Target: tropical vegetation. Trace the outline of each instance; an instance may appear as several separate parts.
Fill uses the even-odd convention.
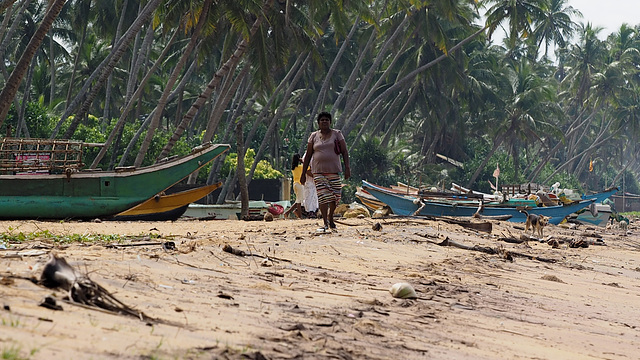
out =
[[[500,184],[534,182],[548,185],[557,181],[587,191],[625,183],[628,191],[639,193],[636,180],[640,167],[636,156],[640,131],[640,25],[625,24],[610,35],[580,20],[580,13],[565,0],[335,0],[313,1],[283,0],[49,0],[0,0],[0,134],[16,137],[70,138],[106,144],[90,150],[85,158],[88,167],[105,169],[120,166],[145,166],[165,157],[186,152],[193,146],[208,141],[232,144],[234,157],[217,159],[207,170],[190,177],[189,182],[226,182],[224,193],[236,182],[245,185],[253,179],[287,174],[292,154],[302,152],[318,111],[331,111],[334,123],[345,134],[354,166],[351,187],[363,179],[383,183],[442,184],[451,181],[486,191],[497,164],[501,168]],[[251,154],[250,160],[236,154]]]

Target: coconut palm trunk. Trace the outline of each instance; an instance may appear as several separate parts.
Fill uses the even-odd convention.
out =
[[[85,115],[101,87],[105,82],[143,25],[148,22],[156,9],[163,0],[151,0],[145,6],[136,19],[116,44],[111,52],[92,73],[74,99],[68,106],[52,132],[50,138],[55,138],[58,134],[62,125],[73,112],[77,113],[63,137],[70,138],[75,131],[81,120]]]
[[[0,1],[0,14],[1,14],[15,2],[17,0],[4,0]]]
[[[273,0],[265,0],[261,14],[254,22],[249,32],[249,36],[239,42],[234,52],[229,58],[214,75],[203,91],[189,109],[176,129],[168,142],[162,150],[157,159],[161,159],[167,156],[177,141],[182,135],[186,129],[187,125],[191,122],[200,109],[210,97],[213,92],[217,87],[223,77],[228,73],[230,69],[236,67],[247,48],[249,41],[256,33],[258,29],[264,20],[265,14],[272,5]]]
[[[240,190],[241,206],[241,219],[248,215],[249,201],[248,185],[247,185],[245,165],[245,153],[243,137],[243,122],[237,122],[235,133],[236,137],[237,151],[238,155],[237,160],[237,171],[238,182]]]
[[[362,64],[367,57],[366,56],[375,44],[375,40],[377,37],[378,32],[373,31],[366,44],[359,53],[357,60],[345,84],[333,104],[332,109],[338,109],[338,108],[348,94],[352,93],[355,83],[359,76]],[[336,128],[340,129],[344,124],[346,116],[342,116],[336,120],[335,125]],[[314,126],[314,120],[312,116],[308,121],[307,126],[306,133],[310,133]],[[301,146],[300,152],[303,152],[303,146],[306,147],[306,143]]]
[[[381,142],[381,146],[386,147],[388,145],[392,135],[396,128],[400,123],[408,111],[410,105],[414,100],[418,92],[418,90],[414,88],[411,91],[408,98],[403,107],[397,115],[389,126],[383,137]]]
[[[313,127],[313,119],[319,108],[323,105],[325,97],[330,85],[330,82],[334,75],[335,71],[336,71],[344,53],[348,47],[359,26],[360,18],[358,17],[354,20],[354,24],[343,42],[330,67],[326,75],[315,103],[312,109],[309,123]],[[299,152],[303,153],[303,147],[306,147],[306,143],[302,142]],[[311,132],[311,127],[309,127],[307,133]],[[334,109],[336,108],[334,104]]]
[[[405,30],[405,27],[411,16],[411,14],[407,14],[389,37],[385,41],[379,51],[378,51],[372,64],[368,70],[362,81],[360,81],[355,93],[348,102],[342,117],[346,114],[348,117],[342,128],[345,133],[349,133],[354,126],[354,114],[352,111],[356,105],[367,101],[373,94],[372,89],[376,90],[377,86],[371,87],[371,83],[382,61],[386,59],[390,47]],[[400,51],[396,54],[394,62],[402,52]],[[387,66],[387,72],[390,71],[393,66]],[[381,78],[381,79],[385,78],[384,74]]]
[[[168,44],[164,48],[162,53],[158,57],[143,79],[135,92],[128,101],[125,107],[121,112],[121,114],[114,128],[109,135],[108,139],[107,139],[92,163],[90,167],[91,169],[95,169],[106,153],[108,149],[114,141],[115,137],[123,126],[129,114],[137,100],[142,94],[148,82],[164,60],[172,45],[180,31],[181,30],[176,30],[170,39]]]
[[[386,99],[399,89],[406,86],[410,82],[414,80],[417,75],[427,70],[441,62],[463,46],[481,34],[489,27],[485,26],[461,41],[446,52],[435,59],[424,65],[419,67],[405,76],[401,79],[397,81],[370,102],[361,102],[353,112],[356,116],[353,121],[356,125],[361,117],[369,113],[377,105],[379,101]],[[347,136],[349,132],[345,132],[344,135]]]
[[[216,132],[227,104],[230,102],[234,94],[236,94],[240,85],[247,76],[251,67],[245,65],[233,81],[230,77],[228,80],[230,84],[226,88],[216,103],[213,109],[209,120],[207,124],[207,128],[202,140],[203,143],[210,142]],[[195,170],[189,177],[187,183],[193,185],[196,181],[200,170]],[[233,117],[229,118],[233,120]]]
[[[301,76],[304,72],[311,58],[311,53],[309,53],[304,61],[297,71],[288,88],[287,89],[279,107],[273,116],[271,121],[265,134],[259,149],[256,153],[253,163],[248,176],[248,182],[249,184],[257,166],[263,155],[267,144],[273,135],[274,132],[283,112],[286,107],[295,87]]]
[[[12,34],[16,31],[17,27],[21,20],[23,14],[31,0],[23,0],[23,3],[19,10],[19,12],[13,22],[11,26],[7,26],[9,22],[12,18],[13,9],[11,7],[6,13],[0,28],[0,40],[2,40],[0,43],[0,59],[4,59],[5,57],[6,48],[10,40],[13,36]],[[0,71],[4,79],[8,79],[9,75],[4,61],[0,61]],[[20,106],[17,96],[14,100],[14,105],[17,110]]]
[[[155,110],[154,108],[148,115],[138,131],[136,133],[130,141],[122,156],[118,166],[125,166],[132,151],[132,150],[138,142],[139,139],[148,126]],[[176,97],[183,92],[186,85],[191,76],[195,70],[197,66],[197,58],[192,61],[192,63],[186,73],[177,87],[170,95],[167,101],[170,102]]]
[[[145,137],[141,145],[138,153],[134,162],[134,166],[139,167],[142,163],[147,152],[151,144],[154,134],[160,123],[160,119],[167,103],[167,99],[179,77],[189,57],[195,48],[204,25],[207,21],[207,16],[212,0],[205,0],[201,13],[198,17],[198,22],[193,32],[189,42],[185,48],[182,55],[173,70],[168,80],[164,90],[159,100]]]
[[[74,88],[75,78],[77,73],[82,52],[86,38],[89,22],[86,18],[83,24],[80,41],[77,47],[70,79],[69,82],[66,97],[65,106],[65,110],[67,109],[71,101],[72,92]],[[88,14],[89,10],[85,8],[85,14]]]
[[[4,16],[2,23],[0,25],[0,43],[2,43],[6,31],[9,27],[8,24],[12,17],[12,13],[13,8],[9,6],[11,6],[11,4],[9,4],[8,10]],[[0,15],[4,10],[6,9],[2,9],[1,11],[0,9]],[[1,57],[4,58],[4,56]]]

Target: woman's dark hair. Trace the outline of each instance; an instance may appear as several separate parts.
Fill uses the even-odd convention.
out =
[[[294,170],[301,162],[302,164],[301,158],[302,157],[298,154],[294,154],[292,160],[291,170]]]
[[[328,112],[321,112],[318,114],[317,121],[318,121],[322,118],[327,118],[331,121],[332,121],[332,117],[330,113]]]

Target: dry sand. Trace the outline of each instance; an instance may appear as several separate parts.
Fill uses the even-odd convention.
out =
[[[558,249],[537,241],[511,245],[500,238],[521,236],[522,224],[494,221],[492,234],[480,233],[438,221],[343,219],[333,234],[316,235],[317,220],[276,220],[272,222],[227,220],[160,222],[50,222],[22,221],[0,222],[0,233],[46,234],[61,235],[119,234],[120,245],[140,245],[110,247],[108,242],[57,244],[44,237],[19,243],[0,251],[0,350],[5,358],[52,359],[430,359],[638,359],[640,343],[640,230],[633,222],[627,232],[616,229],[547,227],[544,233],[562,241]],[[65,302],[66,291],[47,289],[24,278],[39,277],[51,251],[64,258],[79,272],[86,274],[125,304],[157,320],[152,322]],[[479,245],[556,261],[551,263],[518,256],[495,255],[436,244],[447,238],[470,246]],[[408,282],[416,289],[419,299],[394,299],[387,289],[397,282]],[[573,239],[594,240],[583,233],[601,233],[606,246],[570,249],[567,242]],[[57,311],[38,306],[46,295],[53,295],[63,310]],[[224,244],[257,256],[242,257],[223,251]],[[177,250],[166,250],[158,243],[173,241]],[[379,232],[371,227],[376,221],[383,226]]]

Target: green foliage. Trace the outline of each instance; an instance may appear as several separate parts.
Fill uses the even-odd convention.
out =
[[[349,154],[352,178],[360,180],[361,179],[369,181],[373,183],[382,184],[388,184],[391,180],[393,176],[391,162],[387,155],[388,154],[380,145],[380,139],[373,137],[369,137],[361,141],[353,148],[349,150]]]
[[[122,236],[115,234],[75,234],[57,235],[52,233],[48,230],[35,231],[30,233],[18,232],[12,232],[10,227],[9,232],[0,233],[0,243],[21,243],[34,240],[45,240],[60,244],[79,243],[110,242],[118,242],[122,240]]]
[[[541,185],[545,186],[549,186],[557,182],[561,184],[561,188],[566,188],[575,189],[580,192],[584,192],[583,185],[574,175],[569,174],[565,172],[560,172],[551,177],[550,182]],[[548,178],[555,171],[555,167],[551,164],[546,164],[543,168],[538,177],[538,179],[542,179],[541,181]]]
[[[41,102],[28,102],[26,106],[24,115],[25,123],[29,132],[30,137],[35,138],[48,138],[57,120],[49,115],[47,108]],[[12,104],[6,119],[0,128],[0,134],[4,135],[7,134],[7,126],[10,126],[11,130],[11,136],[16,136],[15,132],[17,128],[18,120],[18,113],[14,104]]]
[[[252,179],[277,179],[285,176],[279,171],[273,168],[269,162],[265,160],[260,160],[257,165]],[[225,160],[220,173],[220,177],[222,178],[227,177],[231,170],[237,168],[238,158],[237,153],[230,153],[225,159]],[[255,150],[251,148],[246,150],[245,161],[245,169],[248,174],[255,159]]]
[[[24,357],[21,353],[21,348],[17,346],[12,346],[8,348],[3,348],[1,354],[1,359],[12,360],[20,360],[27,359],[30,357]]]
[[[640,186],[637,177],[632,173],[628,171],[624,171],[622,180],[620,180],[619,188],[624,191],[630,193],[636,194],[640,194]]]
[[[516,172],[514,168],[513,159],[506,151],[498,150],[489,160],[489,161],[478,177],[475,183],[471,185],[472,189],[479,191],[490,193],[494,191],[490,184],[496,185],[496,179],[493,174],[498,164],[500,169],[500,175],[498,179],[498,187],[509,184],[523,184],[527,182],[524,178],[529,174],[522,174],[528,167],[530,172],[537,165],[540,159],[531,160],[530,166],[524,157],[520,164],[520,168],[516,177]],[[556,169],[553,164],[547,163],[542,169],[536,180],[531,182],[548,187],[556,182],[560,182],[562,188],[570,188],[582,192],[584,187],[575,176],[562,172],[556,174],[546,183],[539,183],[550,177]],[[460,175],[460,180],[453,179],[465,185],[486,157],[487,149],[478,141],[470,141],[467,145],[467,151],[472,154],[472,158],[465,162],[465,166],[464,170]]]
[[[104,143],[115,126],[117,119],[113,119],[107,127],[105,131],[100,130],[102,126],[98,118],[92,115],[89,115],[86,122],[80,123],[72,138],[73,139],[91,143]],[[155,163],[157,156],[161,153],[162,149],[171,137],[172,133],[162,131],[159,129],[154,134],[151,144],[143,161],[142,166],[147,166]],[[176,143],[172,149],[170,156],[179,155],[179,156],[189,154],[192,148],[200,144],[200,138],[195,138],[188,139],[182,136]],[[118,153],[121,154],[115,159],[116,165],[120,162],[122,155],[121,153],[135,135],[139,128],[140,123],[126,123],[124,127]],[[84,149],[83,158],[84,164],[91,164],[100,151],[100,147],[90,147]],[[108,150],[106,154],[101,161],[99,167],[106,170],[112,158],[113,148],[113,144]],[[128,162],[133,163],[141,143],[142,139],[139,139],[129,155]]]

